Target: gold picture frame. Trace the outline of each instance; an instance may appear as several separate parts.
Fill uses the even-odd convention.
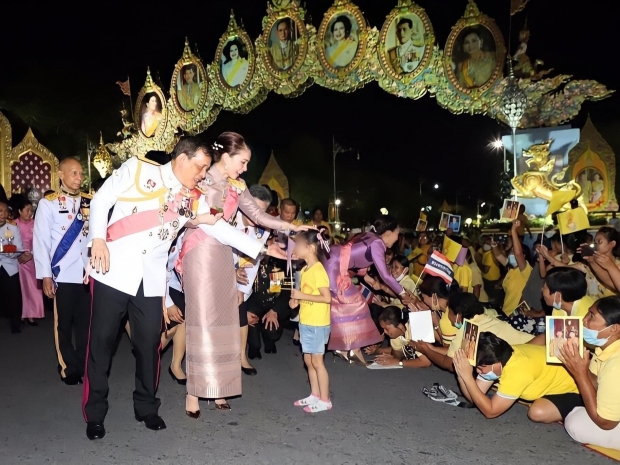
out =
[[[187,120],[193,119],[201,113],[207,102],[208,89],[209,85],[206,69],[201,61],[193,54],[186,38],[182,57],[175,66],[171,81],[170,93],[172,102],[175,109],[178,114],[182,119]],[[182,85],[185,85],[185,74],[189,72],[193,72],[192,82],[188,84],[189,90],[184,93],[179,81],[183,80]]]
[[[409,83],[417,78],[428,69],[433,57],[435,41],[434,29],[426,12],[422,7],[410,1],[406,0],[393,9],[387,17],[381,29],[378,47],[378,57],[384,72],[392,79]],[[411,29],[416,30],[421,24],[423,31],[417,30],[417,34],[411,36],[410,42],[415,49],[414,53],[420,53],[418,64],[410,71],[406,71],[401,66],[401,71],[395,70],[394,59],[392,52],[396,55],[397,42],[394,40],[394,47],[389,46],[389,34],[397,34],[398,23],[402,20],[409,21],[411,25]],[[421,52],[417,49],[421,47],[425,49]],[[415,41],[417,36],[419,40]]]
[[[469,95],[475,94],[480,95],[489,90],[503,75],[502,71],[505,65],[506,49],[503,36],[499,28],[493,19],[480,12],[473,0],[469,0],[464,16],[454,25],[448,37],[444,50],[444,70],[449,83],[459,92]],[[474,60],[470,57],[473,52],[481,55],[475,60],[476,66],[472,71]]]
[[[149,140],[158,140],[166,130],[168,119],[168,114],[167,103],[165,95],[160,87],[154,83],[149,69],[147,69],[147,77],[144,85],[137,96],[136,103],[134,110],[134,120],[137,126],[137,131],[141,138]],[[153,115],[150,122],[146,122],[146,115],[149,110],[148,105],[156,105],[156,108],[152,111]],[[145,98],[151,99],[156,96],[155,100],[148,102],[144,102]],[[143,103],[145,104],[143,109]]]
[[[293,7],[285,10],[276,11],[269,16],[264,26],[264,46],[260,51],[266,71],[273,77],[284,80],[288,79],[299,71],[305,62],[308,52],[308,43],[309,39],[305,24],[297,9]],[[273,39],[274,34],[274,30],[282,21],[288,19],[291,26],[294,25],[294,31],[290,31],[292,35],[295,31],[298,36],[293,42],[294,46],[297,47],[295,59],[289,68],[277,67],[274,63],[275,59],[271,51],[270,43]]]
[[[334,4],[325,14],[318,31],[317,55],[321,65],[326,72],[339,77],[344,77],[357,69],[366,54],[368,31],[367,23],[360,9],[349,0],[335,0]],[[333,35],[336,30],[344,30],[344,38],[340,41]],[[356,41],[357,45],[351,58],[352,48],[351,45]],[[336,23],[348,22],[339,28]],[[342,65],[334,64],[339,60]],[[332,49],[329,53],[328,58],[328,49]],[[351,20],[356,21],[354,25]]]
[[[256,53],[254,49],[253,43],[246,31],[237,24],[233,13],[232,12],[227,30],[221,37],[217,47],[214,62],[217,66],[217,77],[220,87],[225,90],[232,90],[241,93],[247,88],[255,73],[256,67]],[[231,59],[230,53],[234,53],[232,48],[235,44],[237,47],[238,58]],[[224,76],[224,67],[227,63],[231,63],[235,61],[230,67],[230,71],[226,70],[227,76]],[[238,81],[238,84],[231,84]],[[243,61],[247,61],[247,66]],[[225,53],[229,55],[225,57]]]

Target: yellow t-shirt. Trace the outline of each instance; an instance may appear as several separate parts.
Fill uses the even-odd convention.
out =
[[[598,385],[597,394],[597,412],[600,417],[610,421],[620,421],[620,397],[618,394],[618,383],[620,379],[620,340],[617,340],[604,350],[597,348],[590,364],[590,371],[597,376]]]
[[[579,393],[576,383],[563,365],[546,364],[546,347],[527,344],[512,347],[514,351],[507,364],[502,368],[497,394],[507,399],[523,399],[527,401],[534,401],[546,395],[552,395],[570,393]]]
[[[459,287],[466,289],[466,292],[471,292],[472,284],[472,271],[469,265],[466,263],[461,266],[457,265],[453,265],[454,279],[459,283]]]
[[[448,317],[448,310],[446,309],[442,314],[440,321],[440,330],[442,337],[442,341],[444,345],[450,345],[454,338],[456,334],[457,330],[452,324]]]
[[[489,299],[487,294],[484,288],[484,284],[481,270],[475,262],[469,263],[472,273],[472,281],[470,291],[468,292],[473,293],[473,289],[475,286],[480,285],[480,294],[478,298],[479,302],[484,303],[488,303]]]
[[[309,268],[305,266],[301,272],[301,283],[300,290],[303,293],[315,296],[320,296],[319,288],[329,288],[329,278],[322,264],[319,261]],[[301,324],[312,326],[330,326],[330,304],[311,302],[302,300],[300,303],[299,320]]]
[[[419,249],[422,253],[413,263],[413,275],[420,276],[427,262],[428,258],[428,251],[432,244],[426,244],[419,247]],[[416,248],[414,251],[418,249]]]
[[[517,330],[508,323],[492,317],[486,314],[476,316],[470,320],[472,323],[478,325],[480,332],[489,332],[504,340],[511,345],[517,345],[526,344],[532,340],[534,336]],[[461,348],[464,328],[462,326],[457,332],[451,344],[447,353],[448,357],[454,357],[455,352]]]
[[[483,251],[482,256],[482,264],[490,269],[485,273],[483,273],[483,278],[489,281],[496,281],[500,279],[500,270],[498,265],[493,255],[492,249],[488,251]]]
[[[587,295],[582,298],[574,302],[572,308],[570,315],[567,314],[567,312],[561,309],[553,309],[552,316],[567,316],[584,317],[588,313],[589,309],[598,299]]]
[[[525,268],[522,272],[519,267],[513,268],[509,270],[504,279],[502,286],[505,292],[505,297],[502,309],[505,314],[508,315],[512,314],[521,302],[523,291],[531,274],[532,268],[527,262]]]
[[[399,283],[407,292],[413,293],[415,286],[415,282],[410,277],[406,275]],[[399,298],[389,298],[388,301],[390,305],[396,306],[402,309],[404,306]]]

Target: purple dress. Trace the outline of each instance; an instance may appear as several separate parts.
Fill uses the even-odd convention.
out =
[[[32,259],[24,264],[19,264],[19,276],[23,303],[22,310],[22,319],[31,318],[44,318],[44,308],[42,291],[37,282],[34,260]],[[16,221],[22,238],[24,250],[32,252],[33,246],[33,237],[34,221],[25,222],[19,218]]]
[[[330,279],[330,291],[332,296],[331,309],[331,334],[328,346],[328,350],[346,350],[357,349],[381,342],[381,337],[372,319],[368,305],[362,296],[359,287],[352,284],[348,273],[349,269],[361,269],[366,268],[374,264],[382,280],[396,294],[402,293],[403,288],[390,273],[385,262],[386,245],[376,233],[368,232],[355,237],[351,242],[341,246],[334,246],[331,250],[329,258],[322,261]]]

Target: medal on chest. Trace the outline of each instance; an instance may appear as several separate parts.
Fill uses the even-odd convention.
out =
[[[180,192],[175,196],[174,203],[174,207],[176,212],[181,216],[192,219],[196,217],[198,206],[198,200],[201,194],[198,189],[189,190],[184,188],[182,188]]]

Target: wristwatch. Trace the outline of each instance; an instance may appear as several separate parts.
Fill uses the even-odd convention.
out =
[[[403,367],[404,366],[402,361],[399,361],[398,365],[401,367]]]

